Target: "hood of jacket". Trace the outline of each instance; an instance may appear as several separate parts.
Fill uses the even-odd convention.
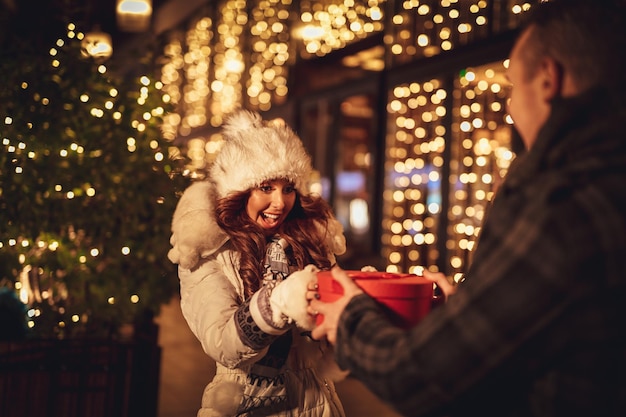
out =
[[[214,212],[215,193],[214,188],[209,181],[199,181],[190,185],[184,192],[178,203],[174,213],[171,227],[172,233],[170,240],[172,247],[168,253],[169,260],[185,269],[194,269],[198,264],[200,259],[211,255],[227,242],[229,237],[217,224]]]

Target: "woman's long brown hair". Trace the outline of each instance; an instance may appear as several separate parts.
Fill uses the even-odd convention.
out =
[[[247,202],[252,190],[236,193],[219,200],[216,205],[216,219],[219,226],[229,235],[234,248],[240,253],[240,261],[239,272],[244,284],[244,294],[247,299],[260,288],[267,242],[263,229],[250,219],[246,210]],[[278,234],[288,242],[292,250],[297,267],[301,269],[308,264],[313,264],[322,269],[330,269],[329,249],[326,245],[325,233],[328,221],[332,216],[332,211],[327,202],[320,197],[311,195],[305,196],[297,192],[294,206],[279,229]]]

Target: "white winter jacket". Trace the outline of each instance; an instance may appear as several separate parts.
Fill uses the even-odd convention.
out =
[[[205,183],[196,183],[187,190],[179,202],[173,221],[172,249],[169,256],[172,261],[179,264],[182,312],[190,328],[199,340],[205,352],[216,361],[217,371],[213,381],[206,387],[198,417],[267,416],[344,417],[344,412],[335,390],[333,379],[346,375],[339,372],[332,358],[332,347],[324,342],[314,341],[293,322],[278,332],[264,333],[262,324],[249,308],[257,297],[245,300],[242,280],[238,274],[239,255],[232,247],[227,237],[214,222],[211,207],[206,205],[213,199],[207,197],[212,189]],[[328,230],[329,247],[333,253],[340,254],[346,249],[341,227],[333,220],[334,230]]]

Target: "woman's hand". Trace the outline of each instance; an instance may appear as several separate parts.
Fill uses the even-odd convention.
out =
[[[315,322],[315,318],[308,313],[308,294],[308,290],[317,280],[317,273],[319,270],[315,265],[307,265],[304,269],[294,272],[284,280],[277,284],[271,293],[269,300],[271,308],[273,323],[279,327],[295,321],[296,325],[302,329],[307,330],[313,329]]]
[[[323,315],[323,321],[312,330],[312,338],[319,340],[325,337],[333,346],[336,342],[337,329],[340,315],[353,297],[363,292],[348,275],[345,271],[336,266],[331,269],[333,277],[343,288],[343,296],[330,304],[319,300],[319,295],[316,284],[307,291],[307,298],[309,302],[308,312],[314,316],[319,314]]]

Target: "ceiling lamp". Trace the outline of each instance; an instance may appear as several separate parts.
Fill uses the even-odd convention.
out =
[[[150,26],[152,11],[152,0],[117,0],[116,15],[117,24],[120,30],[128,32],[142,32],[147,30]]]
[[[81,54],[86,57],[91,57],[99,61],[103,61],[110,57],[113,51],[112,40],[110,35],[96,28],[93,31],[86,33],[81,42]]]

